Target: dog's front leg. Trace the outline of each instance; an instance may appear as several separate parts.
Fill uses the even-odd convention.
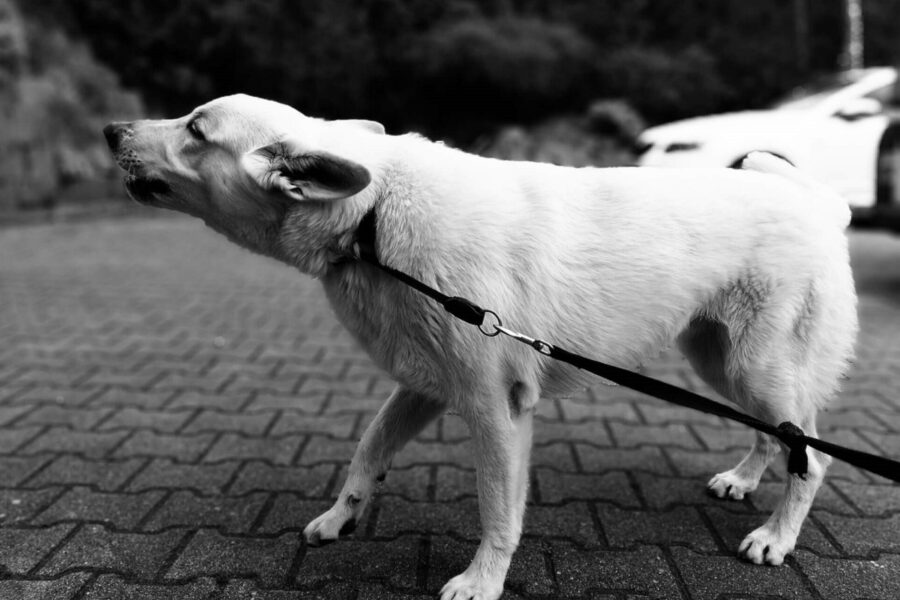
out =
[[[473,414],[464,415],[472,432],[477,456],[477,481],[482,538],[474,559],[465,571],[448,582],[441,591],[441,600],[494,600],[501,595],[505,578],[514,552],[521,536],[528,485],[528,469],[532,438],[533,403],[528,403],[526,407],[511,401],[509,407],[501,400],[497,405],[477,407]]]
[[[398,385],[391,395],[363,434],[350,465],[347,478],[337,499],[332,508],[312,521],[303,531],[308,545],[317,546],[336,540],[339,536],[353,531],[371,499],[377,482],[383,479],[395,453],[445,409],[443,404]]]

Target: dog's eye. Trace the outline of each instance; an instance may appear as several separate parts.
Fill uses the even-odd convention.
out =
[[[196,118],[188,122],[187,127],[190,134],[196,139],[200,141],[206,140],[202,132],[198,126],[198,120]]]

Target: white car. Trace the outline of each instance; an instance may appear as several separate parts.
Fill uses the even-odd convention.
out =
[[[889,121],[884,106],[900,100],[897,96],[898,70],[887,67],[876,67],[842,72],[797,90],[770,109],[715,115],[684,120],[647,129],[639,138],[639,165],[644,166],[732,167],[739,165],[744,156],[754,150],[769,151],[808,171],[843,195],[857,217],[865,216],[875,204],[878,151],[880,141]]]

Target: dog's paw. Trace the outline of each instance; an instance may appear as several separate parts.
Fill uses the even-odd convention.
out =
[[[440,600],[495,600],[499,598],[503,591],[503,581],[493,582],[483,579],[485,578],[475,576],[466,571],[447,582],[441,590]]]
[[[303,532],[308,546],[322,546],[335,541],[341,536],[350,534],[355,530],[358,523],[358,514],[353,508],[343,505],[336,505],[309,523]]]
[[[758,485],[758,480],[744,476],[734,470],[730,470],[725,472],[717,474],[711,478],[707,485],[707,490],[710,495],[722,499],[742,500],[746,494],[755,490]]]
[[[794,548],[796,537],[788,534],[779,534],[766,524],[748,534],[742,542],[738,551],[738,555],[755,564],[779,565],[783,563],[785,556],[791,552]]]

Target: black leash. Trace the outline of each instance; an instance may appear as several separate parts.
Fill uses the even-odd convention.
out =
[[[526,344],[543,354],[605,378],[618,384],[668,402],[738,422],[779,439],[789,448],[788,472],[804,479],[808,469],[807,446],[811,447],[850,464],[900,483],[900,462],[884,457],[845,447],[805,435],[800,427],[790,422],[784,422],[776,426],[747,415],[728,406],[662,381],[578,355],[538,339],[533,338],[506,328],[497,314],[464,298],[448,296],[409,275],[380,263],[375,248],[377,226],[374,206],[361,220],[356,236],[357,258],[374,266],[439,303],[452,315],[466,322],[477,326],[484,335],[494,337],[501,333]],[[495,322],[493,332],[485,328],[485,319],[489,314]]]

